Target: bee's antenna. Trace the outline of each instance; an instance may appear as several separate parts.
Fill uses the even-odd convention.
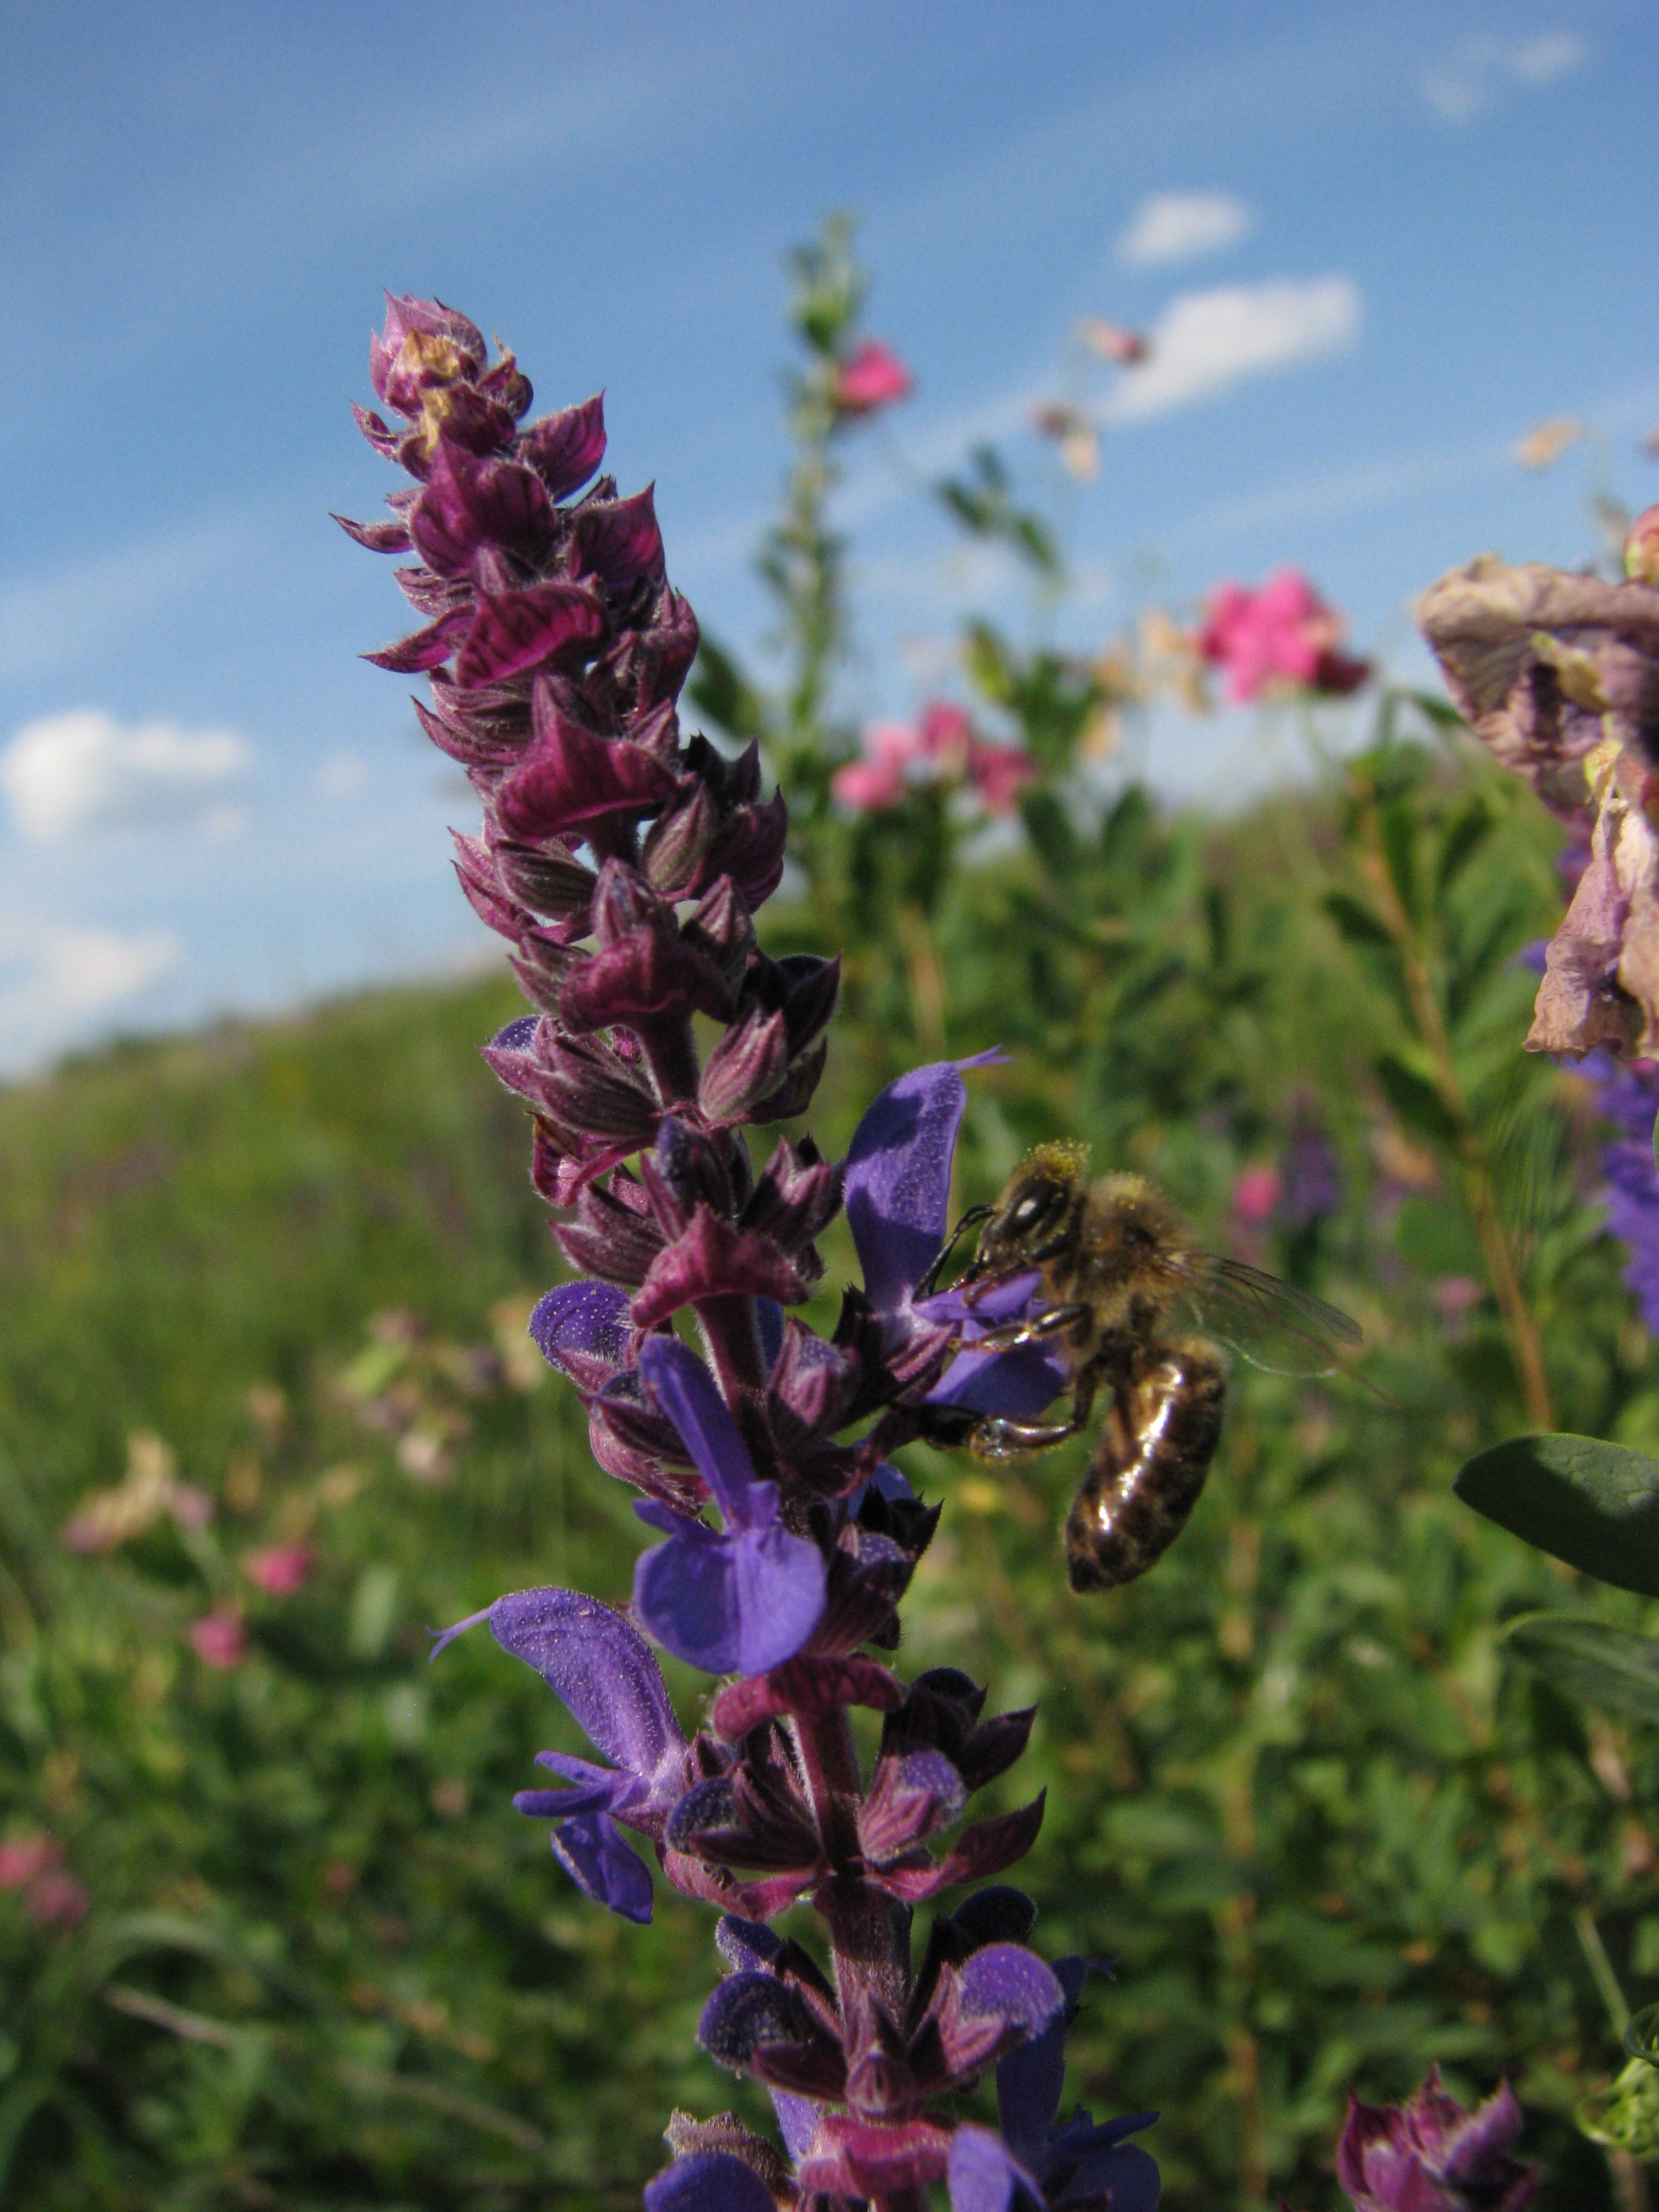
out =
[[[939,1275],[965,1230],[979,1224],[989,1218],[994,1210],[991,1205],[984,1204],[969,1209],[960,1219],[913,1293],[913,1297],[932,1296],[937,1286]]]

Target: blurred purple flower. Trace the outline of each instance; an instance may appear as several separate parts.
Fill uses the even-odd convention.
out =
[[[720,1510],[725,1525],[721,1531],[657,1500],[641,1500],[635,1511],[669,1540],[642,1554],[635,1568],[635,1610],[646,1629],[674,1656],[712,1673],[762,1674],[791,1658],[807,1640],[824,1609],[826,1562],[816,1544],[784,1528],[778,1517],[778,1486],[757,1480],[749,1451],[708,1370],[678,1338],[653,1335],[641,1348],[639,1371],[648,1396],[673,1424]]]
[[[1608,1227],[1626,1247],[1629,1256],[1622,1278],[1637,1300],[1647,1328],[1659,1334],[1659,1170],[1656,1170],[1654,1146],[1655,1118],[1659,1115],[1659,1063],[1650,1060],[1618,1063],[1600,1050],[1586,1058],[1577,1072],[1589,1081],[1597,1109],[1620,1133],[1602,1148],[1601,1161],[1607,1181]]]
[[[1522,2127],[1522,2112],[1508,2083],[1470,2113],[1440,2087],[1436,2067],[1405,2106],[1371,2107],[1351,2097],[1348,2115],[1337,2150],[1337,2178],[1358,2212],[1523,2212],[1536,2191],[1538,2173],[1510,2154]]]
[[[511,1594],[442,1632],[433,1644],[433,1659],[463,1632],[485,1620],[501,1648],[535,1668],[612,1765],[606,1767],[551,1750],[538,1753],[537,1762],[566,1779],[568,1789],[520,1792],[514,1803],[529,1817],[553,1819],[553,1850],[584,1893],[620,1915],[642,1923],[651,1918],[652,1884],[645,1863],[619,1832],[618,1820],[655,1839],[660,1838],[667,1814],[687,1785],[689,1747],[677,1721],[655,1659],[638,1632],[622,1616],[584,1593],[551,1588]]]

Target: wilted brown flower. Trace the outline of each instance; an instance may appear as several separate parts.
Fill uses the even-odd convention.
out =
[[[1488,555],[1440,578],[1419,604],[1419,623],[1439,661],[1453,699],[1498,760],[1526,780],[1562,822],[1592,822],[1591,857],[1549,951],[1528,1048],[1581,1056],[1598,1045],[1650,1055],[1659,1052],[1659,588],[1643,581],[1614,582],[1531,564],[1513,568]]]

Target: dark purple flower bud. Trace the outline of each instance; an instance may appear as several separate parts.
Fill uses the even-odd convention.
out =
[[[653,1329],[682,1307],[728,1297],[769,1298],[781,1304],[799,1302],[810,1290],[794,1265],[769,1240],[738,1230],[705,1206],[699,1206],[686,1232],[665,1248],[653,1264],[633,1307],[636,1325],[642,1330]]]
[[[576,830],[601,817],[620,815],[632,818],[659,805],[675,787],[672,769],[653,752],[635,743],[607,740],[591,732],[558,710],[550,685],[538,680],[535,696],[535,738],[532,746],[495,793],[495,817],[512,836],[533,841]]]
[[[603,458],[606,442],[601,393],[580,404],[544,417],[528,427],[521,449],[522,458],[538,471],[550,498],[562,501],[594,475]]]
[[[410,539],[407,521],[402,519],[369,524],[360,523],[337,514],[331,517],[357,543],[367,550],[381,553],[398,553],[410,550]]]
[[[392,431],[380,415],[362,408],[355,401],[350,403],[355,420],[367,440],[382,457],[389,459],[395,459],[402,434]]]
[[[785,1529],[777,1519],[777,1486],[757,1480],[748,1450],[709,1374],[687,1347],[672,1337],[653,1337],[641,1348],[640,1373],[653,1400],[675,1425],[722,1512],[723,1533],[647,1503],[635,1509],[670,1540],[643,1554],[636,1567],[634,1604],[640,1620],[674,1655],[711,1673],[761,1674],[787,1659],[805,1644],[824,1607],[825,1565],[817,1547]]]
[[[722,1127],[742,1122],[776,1091],[787,1072],[791,1054],[787,1017],[782,1012],[769,1014],[757,1004],[751,1004],[727,1029],[705,1061],[699,1088],[698,1105],[711,1126]]]
[[[860,1847],[867,1859],[878,1865],[898,1858],[958,1818],[969,1795],[962,1777],[940,1752],[923,1750],[878,1761],[870,1790],[858,1813]]]
[[[510,897],[532,911],[568,925],[581,924],[572,934],[584,933],[598,878],[591,869],[559,848],[539,848],[499,837],[489,849],[496,879]]]
[[[405,416],[418,418],[429,395],[465,378],[476,378],[485,368],[488,352],[481,333],[467,317],[438,301],[387,294],[387,314],[382,333],[370,337],[370,378],[378,396]]]
[[[520,590],[483,591],[456,665],[457,681],[465,688],[502,681],[550,660],[568,663],[586,658],[604,634],[604,607],[591,586],[552,579]]]
[[[722,878],[712,886],[682,928],[684,938],[708,959],[726,984],[729,999],[735,1000],[738,988],[755,950],[756,939],[750,907],[729,878]]]
[[[568,1377],[585,1397],[593,1395],[628,1364],[633,1334],[627,1297],[623,1291],[601,1283],[584,1281],[561,1285],[548,1292],[533,1309],[528,1331],[547,1360]]]
[[[700,1206],[720,1216],[731,1212],[737,1200],[726,1160],[715,1143],[678,1117],[667,1116],[660,1125],[653,1152],[641,1159],[643,1189],[664,1238],[678,1237],[690,1227]]]
[[[1337,2178],[1358,2212],[1522,2212],[1535,2194],[1539,2172],[1510,2154],[1522,2127],[1522,2112],[1508,2083],[1474,2112],[1468,2112],[1441,2088],[1437,2067],[1405,2106],[1370,2107],[1351,2096],[1348,2115],[1337,2150]]]
[[[555,1224],[553,1234],[561,1251],[572,1267],[602,1282],[637,1291],[664,1249],[662,1237],[653,1222],[622,1202],[611,1191],[592,1182],[576,1196],[574,1220]]]
[[[532,923],[532,916],[516,904],[500,883],[489,850],[482,842],[452,830],[457,856],[454,865],[462,889],[471,905],[487,927],[514,940]]]
[[[846,2087],[846,2063],[838,2039],[807,2005],[799,1990],[767,1972],[738,1972],[723,1981],[709,1999],[698,2024],[697,2041],[718,2063],[805,2097],[841,2100]]]
[[[787,840],[787,814],[781,792],[775,792],[769,801],[741,805],[726,818],[710,841],[695,890],[721,874],[730,875],[752,908],[757,908],[773,894],[781,878]]]
[[[433,670],[449,656],[472,622],[471,610],[464,608],[444,616],[424,629],[385,648],[362,655],[367,662],[392,672],[407,674]]]
[[[773,1873],[791,1869],[803,1876],[802,1887],[816,1883],[826,1870],[820,1839],[805,1806],[777,1791],[757,1788],[744,1768],[730,1776],[714,1778],[696,1785],[675,1806],[665,1829],[665,1841],[672,1849],[714,1864]]]
[[[679,2158],[644,2188],[646,2212],[775,2212],[780,2198],[749,2161],[724,2150],[696,2150]]]
[[[654,511],[653,485],[627,499],[585,502],[576,514],[572,572],[578,576],[595,576],[611,599],[623,595],[643,577],[660,585],[664,574],[664,547]]]
[[[926,1864],[897,1863],[882,1869],[875,1879],[878,1887],[907,1903],[918,1903],[957,1884],[981,1880],[1005,1870],[1029,1852],[1042,1826],[1047,1791],[1020,1809],[965,1827],[942,1862]]]
[[[828,1038],[824,1038],[800,1057],[778,1089],[751,1109],[750,1119],[758,1124],[766,1125],[795,1118],[806,1110],[821,1079],[827,1060]]]
[[[705,784],[695,779],[684,779],[672,801],[664,807],[647,837],[641,854],[641,867],[647,881],[661,894],[678,901],[702,890],[714,871],[703,866],[717,836],[718,823],[714,801]]]

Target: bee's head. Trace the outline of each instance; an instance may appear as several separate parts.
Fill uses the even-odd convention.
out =
[[[1089,1243],[1098,1261],[1104,1263],[1109,1278],[1136,1278],[1144,1272],[1158,1272],[1169,1252],[1187,1243],[1174,1210],[1156,1188],[1138,1176],[1124,1174],[1104,1177],[1091,1195],[1088,1231]]]
[[[1081,1146],[1054,1142],[1036,1148],[1015,1173],[994,1206],[981,1231],[970,1275],[983,1277],[1041,1262],[1074,1218],[1085,1188],[1087,1152]]]

